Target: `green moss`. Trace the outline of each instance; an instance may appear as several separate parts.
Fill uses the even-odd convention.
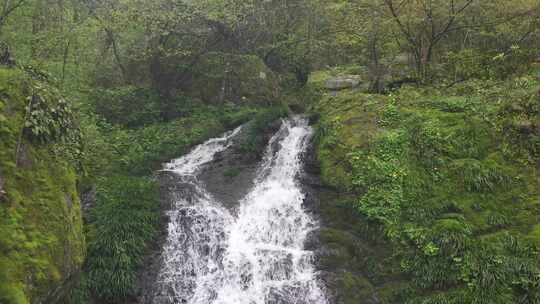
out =
[[[338,279],[339,288],[341,292],[338,296],[339,303],[350,304],[356,304],[371,303],[372,300],[374,289],[372,285],[366,278],[361,275],[357,275],[350,272],[343,272]]]
[[[26,96],[26,77],[21,71],[14,69],[0,69],[1,115],[3,123],[0,128],[0,176],[5,182],[4,188],[6,195],[0,199],[0,276],[0,290],[6,303],[28,303],[42,300],[49,291],[78,271],[84,259],[84,241],[82,233],[82,223],[79,199],[76,189],[77,177],[71,166],[59,156],[53,156],[51,145],[38,145],[31,142],[22,134],[24,123]]]
[[[525,117],[533,121],[540,111],[530,103],[539,101],[534,81],[527,91],[516,87],[513,81],[503,83],[465,83],[448,90],[433,88],[405,88],[385,97],[346,92],[336,96],[325,96],[311,108],[320,118],[317,128],[317,149],[323,182],[352,199],[348,200],[349,207],[357,210],[353,220],[322,199],[322,219],[329,219],[330,226],[345,229],[340,236],[354,231],[355,223],[372,234],[382,228],[383,233],[374,234],[392,250],[376,252],[375,265],[396,259],[400,263],[391,263],[377,280],[385,284],[374,284],[374,290],[387,294],[388,302],[427,303],[511,303],[523,297],[533,298],[539,279],[534,274],[540,272],[538,190],[540,186],[537,172],[540,156],[537,151],[537,135],[520,133],[514,122]],[[346,267],[365,272],[368,268],[355,251],[347,250],[348,257],[334,260],[336,267]],[[337,236],[326,237],[326,230],[322,233],[324,241],[343,252],[344,245],[336,246]],[[363,240],[372,249],[377,247],[367,236]],[[529,107],[527,114],[515,111]],[[338,223],[340,215],[348,225]],[[374,250],[367,250],[362,253],[374,254]],[[510,106],[518,101],[522,106]]]
[[[354,258],[358,240],[354,238],[354,236],[347,232],[342,230],[332,229],[323,229],[321,232],[321,240],[332,250],[333,254],[326,256],[322,259],[322,264],[333,269],[342,267],[345,265],[354,266]]]
[[[379,97],[355,93],[346,93],[338,97],[328,97],[315,105],[313,110],[321,115],[321,118],[317,125],[317,143],[318,157],[321,167],[322,172],[321,176],[326,183],[340,189],[348,190],[352,188],[351,177],[349,174],[350,165],[347,156],[357,148],[365,147],[378,133],[379,129],[376,123],[376,116],[371,109],[380,105],[384,99]]]
[[[531,230],[529,234],[529,236],[532,240],[538,244],[540,244],[540,223],[535,225],[534,225]]]

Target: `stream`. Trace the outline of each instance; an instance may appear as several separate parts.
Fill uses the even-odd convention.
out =
[[[157,278],[157,287],[152,302],[158,304],[178,303],[199,304],[328,304],[324,288],[318,277],[313,252],[304,249],[304,245],[309,233],[318,228],[318,223],[303,206],[305,195],[298,179],[303,169],[302,157],[308,147],[313,132],[306,119],[298,117],[283,120],[280,128],[269,141],[265,154],[258,167],[253,186],[234,208],[227,208],[207,190],[205,184],[197,177],[206,164],[212,162],[217,154],[230,148],[233,144],[232,139],[242,131],[241,127],[197,146],[188,154],[165,165],[165,170],[171,171],[178,176],[183,186],[175,199],[175,204],[168,213],[167,237],[162,254],[162,265]]]

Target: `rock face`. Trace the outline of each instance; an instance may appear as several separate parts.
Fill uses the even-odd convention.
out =
[[[361,82],[361,76],[357,75],[341,75],[343,76],[339,76],[332,78],[331,78],[325,81],[324,86],[327,90],[337,91],[341,90],[354,88],[359,86]]]

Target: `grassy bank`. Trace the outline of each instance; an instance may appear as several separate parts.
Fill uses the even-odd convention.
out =
[[[323,240],[339,253],[327,257],[323,262],[346,271],[338,278],[339,290],[345,303],[361,303],[373,295],[385,303],[538,303],[540,299],[540,241],[538,229],[540,221],[540,179],[538,172],[540,161],[540,74],[532,72],[526,76],[503,82],[489,81],[472,81],[459,83],[449,88],[404,88],[387,96],[345,92],[335,97],[325,94],[311,110],[319,115],[317,148],[323,179],[333,190],[323,196],[323,217],[330,225],[322,234]]]

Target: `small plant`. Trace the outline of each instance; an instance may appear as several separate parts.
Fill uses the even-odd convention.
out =
[[[240,150],[247,153],[260,153],[264,147],[263,140],[264,130],[273,122],[286,115],[287,115],[287,110],[282,106],[276,106],[262,111],[257,114],[250,123],[246,138],[240,146]]]
[[[511,223],[507,216],[501,213],[497,212],[493,212],[491,213],[490,213],[487,219],[489,225],[496,228],[503,228],[510,224]]]
[[[491,161],[481,161],[473,159],[462,159],[460,160],[455,160],[451,166],[452,170],[466,190],[472,192],[480,192],[493,191],[496,186],[504,186],[509,180],[508,176],[503,172],[495,162]]]
[[[391,103],[385,106],[382,113],[380,122],[382,126],[390,126],[394,125],[399,122],[400,117],[400,113],[398,108],[395,104]]]
[[[442,98],[438,100],[434,103],[435,106],[443,111],[448,112],[454,113],[465,112],[470,106],[470,102],[467,98],[461,97],[450,97],[448,98]]]

